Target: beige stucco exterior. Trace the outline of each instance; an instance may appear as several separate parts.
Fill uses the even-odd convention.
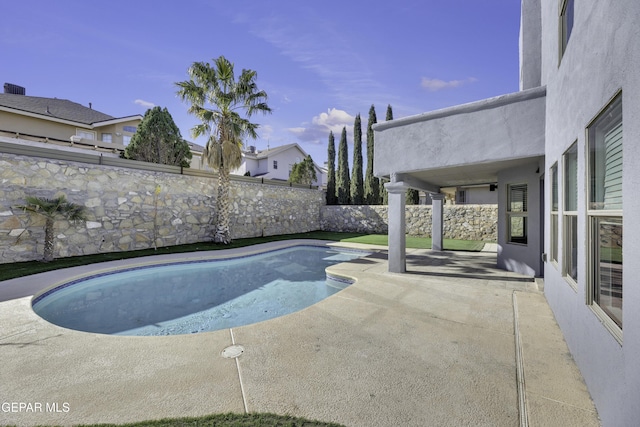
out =
[[[55,118],[48,118],[32,114],[11,112],[6,108],[0,107],[0,130],[5,134],[19,134],[42,138],[56,139],[66,142],[71,142],[71,137],[79,135],[79,131],[93,133],[95,139],[80,138],[73,143],[92,145],[96,142],[102,142],[102,134],[109,133],[112,137],[112,142],[107,145],[119,149],[124,149],[123,136],[131,137],[134,133],[123,130],[125,126],[137,127],[143,118],[139,115],[105,121],[92,124],[86,124]]]

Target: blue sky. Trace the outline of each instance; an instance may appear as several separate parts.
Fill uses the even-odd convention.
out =
[[[3,22],[0,28],[0,81],[26,86],[27,95],[68,99],[117,117],[142,114],[154,104],[168,109],[185,138],[204,145],[204,139],[192,140],[190,130],[198,121],[186,113],[188,106],[177,98],[175,83],[187,79],[187,69],[195,61],[209,61],[223,54],[234,63],[238,74],[243,67],[258,71],[258,86],[268,93],[273,114],[253,118],[260,126],[259,139],[250,143],[261,149],[296,142],[321,165],[326,159],[328,133],[333,129],[337,145],[343,125],[352,135],[354,115],[360,113],[365,127],[370,106],[375,105],[378,120],[383,121],[388,103],[398,118],[507,93],[518,91],[518,62],[519,0],[456,0],[336,1],[310,2],[298,0],[260,1],[151,0],[73,1],[68,0],[46,1],[21,0],[3,3]]]

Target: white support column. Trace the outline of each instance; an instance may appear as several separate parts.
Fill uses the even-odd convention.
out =
[[[388,192],[388,244],[389,248],[388,255],[388,266],[389,272],[400,273],[406,272],[406,243],[405,206],[406,188],[402,185],[392,183],[388,183],[384,185]]]
[[[443,208],[443,203],[445,195],[441,193],[432,193],[430,196],[432,200],[432,251],[443,251],[443,227],[444,223]]]

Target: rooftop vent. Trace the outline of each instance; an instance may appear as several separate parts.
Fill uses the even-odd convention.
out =
[[[7,94],[11,94],[24,95],[26,94],[26,90],[24,87],[17,85],[9,83],[4,83],[4,93]]]

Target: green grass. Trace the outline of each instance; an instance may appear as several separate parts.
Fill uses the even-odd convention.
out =
[[[344,233],[317,231],[313,232],[265,237],[248,238],[235,240],[228,245],[221,245],[210,242],[205,242],[152,249],[120,252],[103,253],[90,255],[60,258],[47,263],[39,261],[33,261],[14,263],[0,264],[0,281],[58,269],[80,266],[95,263],[154,255],[182,253],[237,248],[262,243],[292,239],[316,239],[380,245],[387,246],[388,240],[387,235],[354,233]],[[485,242],[444,239],[444,250],[480,251]],[[431,238],[415,237],[407,236],[406,241],[407,248],[431,248]]]
[[[302,418],[265,413],[239,414],[228,413],[226,414],[218,414],[199,417],[177,418],[122,424],[99,424],[76,426],[79,427],[109,427],[113,426],[126,427],[251,427],[345,427],[340,424],[309,420]]]
[[[445,250],[476,251],[481,251],[485,243],[486,242],[478,241],[471,241],[448,239],[444,239],[443,244]],[[343,238],[339,241],[347,242],[364,243],[368,244],[388,246],[388,235],[372,234],[374,235],[365,235]],[[406,239],[406,247],[411,248],[430,249],[432,242],[431,238],[407,236]]]

